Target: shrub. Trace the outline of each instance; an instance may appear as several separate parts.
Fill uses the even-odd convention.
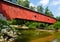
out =
[[[36,26],[40,26],[40,23],[36,22],[29,21],[24,24],[30,28],[28,29],[34,29],[38,27]]]
[[[60,22],[56,22],[54,25],[55,30],[56,30],[60,29]]]
[[[9,25],[7,21],[3,20],[0,20],[0,32],[1,30],[2,29],[7,28],[11,28],[12,31],[14,29]]]
[[[0,24],[7,25],[7,22],[4,20],[0,20]]]
[[[54,25],[50,25],[46,27],[48,30],[53,30],[54,29]]]

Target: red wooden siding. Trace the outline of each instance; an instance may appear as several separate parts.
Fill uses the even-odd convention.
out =
[[[16,18],[21,19],[32,20],[42,22],[51,23],[55,23],[56,21],[56,19],[48,16],[44,15],[41,13],[36,12],[25,8],[11,3],[3,1],[0,1],[0,12],[1,12],[5,15],[7,19],[11,19],[11,20]]]

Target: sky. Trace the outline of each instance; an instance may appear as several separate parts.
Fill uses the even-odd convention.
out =
[[[50,10],[50,12],[51,10],[53,14],[56,18],[56,16],[60,16],[60,0],[29,0],[30,2],[30,6],[35,6],[35,7],[39,5],[41,5],[45,8],[48,6]]]

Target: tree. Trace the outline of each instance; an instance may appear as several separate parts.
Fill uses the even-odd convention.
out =
[[[56,17],[57,21],[60,21],[60,17],[56,16],[58,17]]]
[[[37,11],[41,13],[44,13],[43,10],[44,12],[44,8],[42,6],[41,4],[41,6],[37,6]]]
[[[28,7],[32,10],[35,10],[35,7],[32,6]]]
[[[45,9],[45,14],[49,16],[54,17],[54,16],[50,10],[49,10],[47,6]]]
[[[17,4],[21,5],[25,7],[29,8],[29,2],[30,4],[29,0],[17,0]]]
[[[24,6],[28,8],[29,8],[29,3],[31,3],[27,0],[23,2],[26,4]]]

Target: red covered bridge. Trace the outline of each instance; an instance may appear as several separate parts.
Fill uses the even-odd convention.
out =
[[[29,9],[23,7],[15,4],[14,3],[1,0],[0,1],[0,13],[1,13],[8,19],[12,20],[13,19],[17,19],[15,18],[19,19],[30,20],[41,22],[48,23],[55,23],[56,21],[56,19],[54,18],[43,14]]]

